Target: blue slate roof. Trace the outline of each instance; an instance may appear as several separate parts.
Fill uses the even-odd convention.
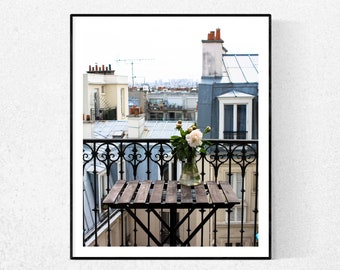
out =
[[[173,135],[179,135],[178,131],[175,129],[177,121],[145,121],[145,125],[143,135],[142,133],[142,138],[169,138]],[[96,121],[94,124],[94,138],[102,139],[105,138],[112,138],[112,136],[128,130],[128,121],[120,120],[122,121],[114,120],[108,120],[106,121]],[[193,121],[182,121],[183,128],[187,128],[195,122]]]

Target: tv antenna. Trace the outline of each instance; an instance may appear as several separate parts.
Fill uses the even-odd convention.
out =
[[[148,61],[155,60],[153,59],[117,59],[116,62],[125,62],[131,64],[131,71],[132,83],[132,87],[134,87],[134,79],[137,77],[134,74],[134,64],[135,62]]]

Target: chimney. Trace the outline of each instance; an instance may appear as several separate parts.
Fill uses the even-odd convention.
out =
[[[215,40],[220,40],[221,39],[220,36],[220,30],[218,27],[216,30],[216,36]]]
[[[102,65],[100,66],[96,64],[94,66],[90,65],[89,64],[89,68],[88,73],[101,74],[114,75],[115,72],[116,71],[111,69],[111,64],[109,64],[109,66]]]
[[[222,68],[223,64],[222,60],[222,56],[224,52],[223,49],[223,42],[224,42],[221,38],[221,32],[218,27],[216,30],[216,36],[214,31],[210,31],[208,34],[208,40],[202,40],[203,57],[202,66],[202,77],[214,78],[217,77],[222,77]]]
[[[144,131],[145,123],[145,118],[144,114],[141,114],[137,115],[129,115],[128,118],[128,138],[141,138],[142,135]]]
[[[208,35],[208,40],[214,40],[215,39],[215,35],[214,31],[210,31],[210,33]]]

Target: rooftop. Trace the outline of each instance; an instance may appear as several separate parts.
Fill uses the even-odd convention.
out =
[[[128,131],[128,120],[108,120],[106,121],[95,121],[93,128],[94,138],[99,139],[109,138],[113,138],[113,136],[117,136],[117,134],[121,134]],[[175,129],[177,121],[145,121],[144,131],[141,138],[169,138],[173,135],[178,135],[178,131]],[[182,121],[183,128],[187,128],[194,123],[191,121]]]
[[[209,83],[214,82],[214,83],[218,80],[219,83],[258,83],[258,54],[222,54],[222,66],[223,64],[222,71],[222,77],[202,77],[201,83]]]
[[[258,82],[258,54],[223,54],[223,61],[224,69],[223,74],[225,82],[232,83],[241,83]]]

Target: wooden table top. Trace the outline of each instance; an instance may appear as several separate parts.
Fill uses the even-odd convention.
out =
[[[127,207],[132,208],[212,208],[228,208],[240,203],[240,202],[232,188],[227,182],[219,182],[209,181],[204,184],[192,187],[180,185],[178,181],[162,181],[158,180],[153,183],[149,180],[141,181],[130,181],[118,180],[104,200],[103,203],[108,205],[113,208],[123,208]]]

